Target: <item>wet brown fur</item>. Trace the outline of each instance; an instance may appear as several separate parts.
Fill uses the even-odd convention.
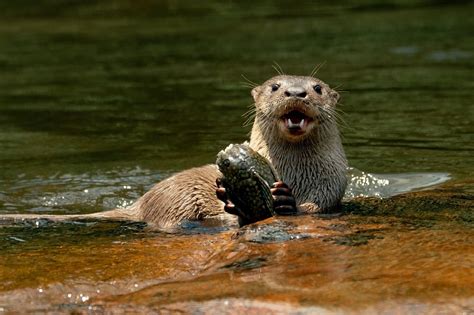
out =
[[[194,168],[180,172],[171,177],[164,180],[157,184],[149,191],[140,198],[131,206],[130,210],[136,213],[139,221],[151,222],[159,227],[164,228],[172,227],[186,219],[189,220],[200,220],[204,218],[219,217],[227,217],[223,209],[224,203],[217,199],[215,192],[216,188],[216,179],[220,177],[220,173],[215,165],[205,165],[205,166]]]

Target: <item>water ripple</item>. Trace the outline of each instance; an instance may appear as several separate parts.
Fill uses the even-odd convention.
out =
[[[0,181],[0,207],[3,211],[13,213],[43,212],[54,213],[83,213],[129,206],[155,183],[169,174],[156,173],[136,167],[137,168],[112,170],[102,172],[78,174],[57,174],[47,177],[26,178],[21,176],[14,180],[6,180]]]

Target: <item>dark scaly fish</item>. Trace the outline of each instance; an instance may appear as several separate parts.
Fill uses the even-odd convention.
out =
[[[243,144],[232,144],[218,153],[216,163],[223,175],[222,183],[226,190],[228,198],[243,212],[244,220],[250,223],[265,219],[276,214],[273,205],[273,198],[270,191],[270,186],[275,182],[281,180],[276,171],[267,159],[249,147],[247,142]]]

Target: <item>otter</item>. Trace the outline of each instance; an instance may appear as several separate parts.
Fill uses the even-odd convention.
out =
[[[271,190],[274,199],[275,211],[279,214],[330,212],[338,209],[346,187],[346,174],[347,162],[341,141],[336,119],[336,105],[339,99],[339,94],[322,81],[314,77],[303,76],[279,75],[252,89],[251,94],[255,102],[253,126],[250,137],[250,147],[265,157],[271,162],[282,178],[282,182],[274,183]],[[216,165],[210,164],[180,172],[158,183],[128,208],[113,210],[85,215],[41,215],[5,215],[2,219],[43,218],[54,220],[88,219],[124,220],[143,221],[160,228],[173,228],[185,220],[199,220],[216,218],[224,222],[232,222],[233,218],[238,217],[241,210],[236,208],[228,199],[225,192],[219,181],[221,175]],[[239,220],[240,226],[253,222]]]
[[[252,95],[255,101],[256,113],[250,139],[250,147],[269,159],[284,181],[292,189],[300,211],[307,212],[330,212],[338,208],[345,191],[347,183],[346,174],[347,162],[341,141],[336,119],[337,115],[336,106],[340,95],[319,79],[308,77],[282,75],[275,77],[256,87],[252,91]]]

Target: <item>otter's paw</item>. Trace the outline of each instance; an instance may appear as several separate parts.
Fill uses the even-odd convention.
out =
[[[240,216],[238,217],[243,217],[246,215],[236,206],[232,202],[228,197],[226,191],[226,190],[223,185],[222,180],[218,178],[216,181],[217,188],[216,189],[216,197],[224,203],[224,211],[230,214]]]
[[[293,195],[291,190],[288,185],[282,182],[283,181],[279,181],[274,183],[271,187],[271,192],[273,196],[274,200],[274,209],[277,214],[282,215],[292,215],[297,213],[296,201]]]

